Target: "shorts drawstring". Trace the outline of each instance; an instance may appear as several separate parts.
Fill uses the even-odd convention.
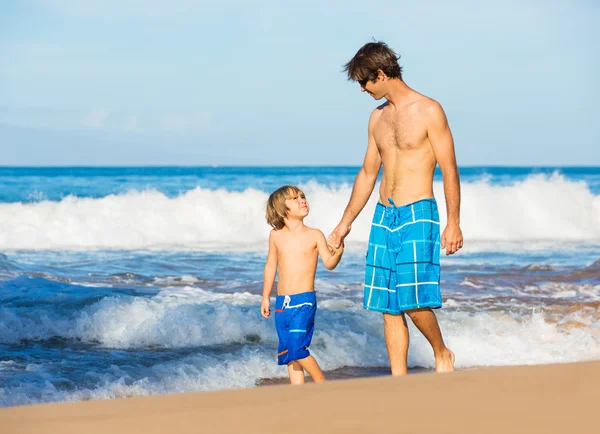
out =
[[[401,220],[400,217],[400,210],[396,205],[393,199],[392,198],[388,198],[388,200],[394,208],[392,212],[393,212],[393,220],[391,223],[390,227],[391,229],[396,228],[399,224]]]

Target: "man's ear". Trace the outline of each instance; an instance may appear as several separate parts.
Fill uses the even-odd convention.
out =
[[[382,80],[380,81],[385,81],[387,78],[386,74],[380,69],[378,69],[377,74],[377,81]]]

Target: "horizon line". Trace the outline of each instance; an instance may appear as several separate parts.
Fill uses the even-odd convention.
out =
[[[143,165],[95,165],[78,164],[74,165],[0,165],[0,169],[46,169],[85,168],[91,169],[130,168],[359,168],[363,165],[330,165],[304,165],[250,164],[246,165],[240,164],[217,164],[195,165],[161,165],[157,164]],[[458,168],[521,168],[526,169],[537,168],[541,169],[562,168],[600,168],[600,164],[596,165],[526,165],[471,164],[467,165],[458,165]],[[439,166],[436,166],[436,170],[439,170]]]

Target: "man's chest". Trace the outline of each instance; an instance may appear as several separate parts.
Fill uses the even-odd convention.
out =
[[[422,146],[427,136],[427,131],[426,126],[421,116],[417,113],[410,111],[396,111],[394,112],[384,112],[380,117],[374,126],[373,133],[378,148],[382,151],[393,149],[405,150],[414,149]]]

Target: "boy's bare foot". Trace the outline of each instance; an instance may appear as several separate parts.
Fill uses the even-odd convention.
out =
[[[446,349],[441,355],[441,356],[436,358],[436,372],[441,373],[454,372],[454,365],[455,357],[453,352],[447,348]]]

